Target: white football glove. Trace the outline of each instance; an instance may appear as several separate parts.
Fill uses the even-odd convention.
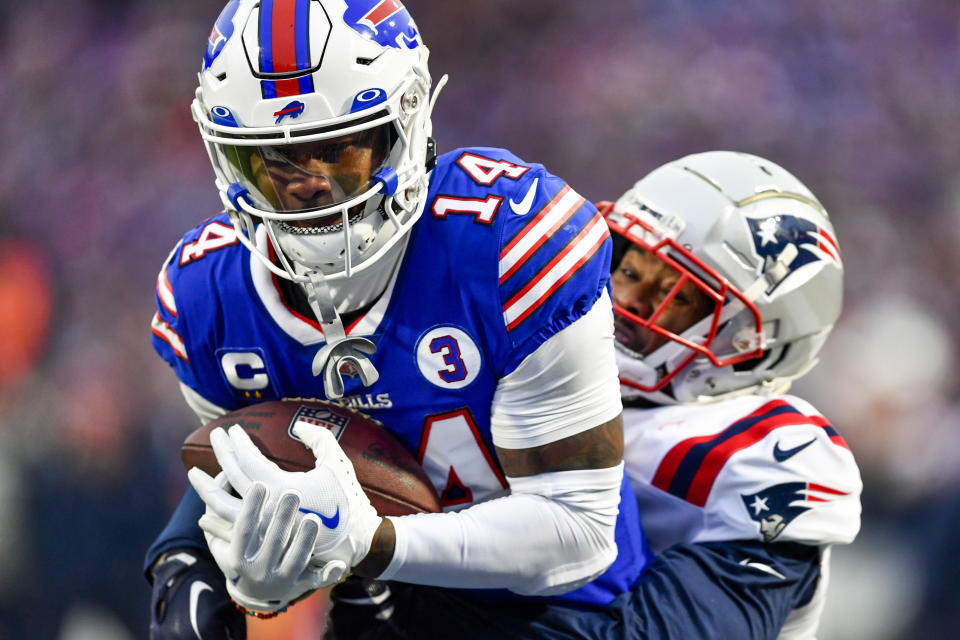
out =
[[[320,526],[315,516],[303,517],[299,511],[300,499],[296,492],[283,492],[278,499],[266,505],[268,490],[262,482],[251,483],[242,502],[226,493],[229,489],[225,474],[220,473],[214,482],[206,474],[194,484],[206,491],[224,492],[233,502],[226,507],[233,515],[231,523],[209,507],[200,520],[211,553],[226,578],[226,591],[236,603],[251,611],[271,613],[284,609],[293,600],[319,587],[322,578],[314,567],[308,566]]]
[[[308,571],[314,571],[314,576],[298,576],[286,586],[299,588],[308,583],[316,588],[336,584],[366,556],[381,520],[357,481],[352,465],[330,431],[320,426],[299,423],[292,429],[317,458],[315,469],[305,472],[285,472],[262,454],[239,425],[231,427],[229,434],[218,428],[211,433],[211,445],[229,483],[247,502],[247,496],[255,482],[265,484],[267,491],[266,506],[258,512],[252,507],[244,512],[223,486],[198,469],[190,469],[189,479],[209,508],[201,523],[208,535],[231,543],[231,557],[223,560],[236,571],[247,566],[240,562],[243,547],[231,541],[243,531],[247,539],[269,539],[270,525],[284,515],[277,506],[284,495],[290,494],[300,498],[293,515],[295,520],[312,521],[318,525]],[[278,589],[259,589],[258,593],[278,594],[283,583],[290,580],[291,574],[273,567],[273,571],[241,574],[242,584],[275,582]],[[288,524],[284,521],[274,529],[272,543],[279,544]],[[273,549],[266,555],[278,564],[285,556]],[[301,594],[286,592],[286,600],[292,599]],[[291,545],[288,553],[296,553]]]

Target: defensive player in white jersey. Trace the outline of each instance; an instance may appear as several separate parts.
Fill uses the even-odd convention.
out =
[[[810,403],[786,393],[791,381],[809,372],[841,309],[843,264],[829,216],[812,192],[786,170],[767,160],[744,153],[717,151],[686,156],[652,171],[615,202],[599,205],[614,234],[612,290],[625,427],[625,459],[651,547],[659,554],[634,597],[656,603],[659,609],[636,621],[642,629],[655,629],[658,637],[765,638],[814,638],[827,589],[830,545],[851,543],[859,529],[861,481],[856,463],[844,439]],[[670,590],[688,597],[670,599]],[[672,609],[678,599],[689,605]]]
[[[597,211],[560,179],[502,149],[468,148],[436,157],[430,135],[433,101],[426,49],[410,15],[398,0],[230,0],[209,34],[193,111],[209,154],[226,211],[186,233],[165,262],[157,282],[157,310],[152,323],[154,349],[173,367],[187,401],[203,420],[262,400],[285,398],[335,398],[375,415],[418,458],[437,488],[447,512],[382,519],[371,507],[329,431],[319,427],[295,432],[317,454],[317,469],[308,473],[285,473],[266,461],[241,430],[214,431],[211,439],[225,474],[216,480],[192,469],[190,490],[145,558],[153,588],[152,638],[239,638],[245,632],[231,600],[252,613],[273,615],[312,589],[333,584],[346,575],[380,577],[418,588],[393,617],[387,637],[508,637],[516,634],[513,618],[505,629],[499,611],[552,612],[555,625],[522,631],[524,637],[546,637],[610,618],[611,604],[635,585],[650,556],[623,467],[621,418],[608,283],[611,240]]]

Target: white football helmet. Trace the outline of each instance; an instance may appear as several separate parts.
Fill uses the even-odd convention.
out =
[[[209,37],[192,111],[208,150],[221,198],[233,221],[239,239],[277,275],[306,284],[309,272],[319,272],[331,285],[365,271],[386,256],[391,263],[400,256],[400,243],[423,212],[427,188],[427,165],[432,157],[430,79],[427,63],[428,52],[409,13],[398,0],[231,0],[220,14]],[[270,260],[268,247],[257,241],[253,226],[262,220],[281,267]]]
[[[691,155],[661,166],[637,182],[616,203],[600,205],[614,235],[613,280],[618,362],[624,398],[639,397],[658,404],[704,402],[741,393],[780,390],[815,366],[817,354],[841,311],[843,268],[835,234],[825,209],[809,189],[783,168],[758,156],[724,150]],[[636,248],[657,259],[658,268],[670,270],[655,307],[645,305],[643,310],[625,308],[618,300],[617,270],[627,252]],[[670,306],[682,290],[699,300],[688,327],[669,328]]]

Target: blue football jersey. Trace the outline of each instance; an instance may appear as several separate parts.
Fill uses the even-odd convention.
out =
[[[358,377],[346,376],[343,402],[376,417],[417,457],[435,485],[445,509],[459,509],[507,492],[508,484],[495,455],[490,430],[492,401],[498,380],[511,372],[547,339],[586,313],[608,286],[611,245],[605,224],[592,205],[540,165],[528,164],[501,148],[459,149],[441,156],[432,172],[424,214],[413,228],[402,262],[384,294],[369,311],[346,327],[348,334],[367,336],[378,348],[370,359],[381,375],[375,385],[363,387]],[[268,399],[324,398],[322,380],[312,374],[312,360],[325,341],[318,323],[286,305],[273,274],[239,242],[225,213],[188,232],[169,257],[157,281],[157,312],[152,322],[154,348],[171,364],[180,380],[208,400],[229,410]],[[616,537],[620,555],[606,573],[588,586],[551,599],[603,605],[635,584],[648,559],[632,489],[624,482]]]

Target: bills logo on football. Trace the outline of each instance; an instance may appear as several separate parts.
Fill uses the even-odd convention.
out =
[[[303,423],[325,427],[333,433],[335,437],[339,440],[350,419],[349,417],[338,414],[329,409],[324,407],[316,408],[304,406],[300,406],[291,419],[288,429],[288,435],[295,440],[301,441],[293,432],[293,427],[299,423]]]

